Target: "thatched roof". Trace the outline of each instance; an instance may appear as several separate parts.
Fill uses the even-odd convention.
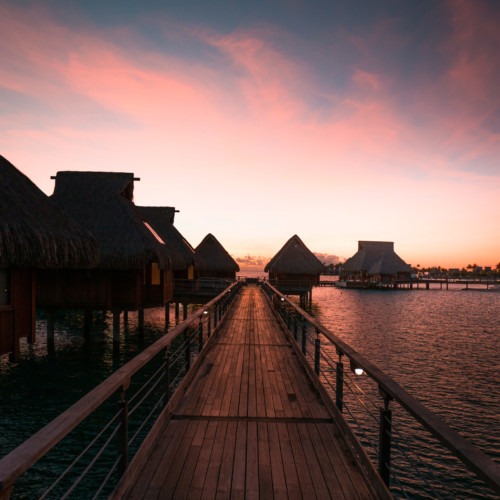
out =
[[[311,252],[297,235],[293,235],[284,245],[265,267],[265,272],[289,274],[314,275],[320,274],[324,269],[324,264]]]
[[[78,267],[85,268],[96,264],[98,260],[98,251],[96,242],[92,235],[61,210],[29,179],[2,156],[0,156],[0,267],[16,266],[46,268]]]
[[[196,268],[201,271],[226,272],[237,272],[240,270],[239,266],[236,262],[212,234],[208,234],[195,249],[196,259]]]
[[[174,270],[183,270],[194,264],[195,260],[195,252],[193,248],[177,229],[173,224],[175,212],[174,207],[136,207],[142,220],[148,222],[153,229],[162,239],[167,247],[172,264]]]
[[[134,175],[130,173],[62,171],[57,173],[54,193],[52,197],[56,203],[81,224],[93,233],[98,242],[101,259],[98,267],[112,269],[139,269],[149,262],[158,262],[161,269],[171,266],[166,245],[160,242],[143,222],[133,202]]]
[[[346,260],[343,266],[344,271],[349,272],[364,272],[370,275],[391,275],[400,272],[411,272],[411,266],[405,263],[394,251],[394,242],[359,241],[357,254]]]

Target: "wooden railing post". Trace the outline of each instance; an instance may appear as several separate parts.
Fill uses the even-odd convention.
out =
[[[165,373],[165,405],[169,402],[170,398],[170,379],[171,375],[170,372],[170,349],[168,345],[165,352],[165,369],[164,367]]]
[[[119,469],[119,476],[123,475],[128,465],[128,403],[126,399],[126,392],[124,387],[122,386],[118,403],[121,416],[120,421],[120,425],[117,436],[118,436],[118,451],[120,456]]]
[[[294,327],[293,332],[294,340],[297,341],[298,337],[298,323],[297,312],[295,312],[294,317]]]
[[[301,336],[302,344],[302,352],[304,355],[304,357],[307,353],[307,343],[306,345],[307,339],[306,335],[307,331],[306,327],[306,323],[303,319],[302,326],[302,338]]]
[[[198,336],[199,352],[201,352],[203,348],[203,329],[202,316],[200,316],[199,324],[198,329]]]
[[[185,364],[186,372],[190,369],[191,363],[191,337],[189,329],[191,327],[187,327],[184,333],[186,345],[185,350]]]
[[[342,359],[342,353],[338,352],[339,357],[339,361],[337,362],[336,371],[336,405],[341,414],[343,410],[343,391],[344,371]]]
[[[318,377],[320,374],[320,368],[321,350],[320,352],[321,347],[320,346],[319,331],[316,331],[317,335],[315,341],[315,355],[314,362],[315,372]]]
[[[389,487],[390,483],[390,465],[391,459],[392,417],[392,411],[389,407],[389,404],[392,398],[381,390],[381,394],[384,400],[384,407],[380,409],[379,448],[379,456],[378,471],[380,476],[386,485]]]

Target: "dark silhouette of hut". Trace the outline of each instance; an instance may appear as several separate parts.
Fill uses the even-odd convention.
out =
[[[174,207],[142,207],[137,208],[142,219],[149,224],[165,243],[168,250],[171,261],[175,279],[184,280],[193,280],[195,277],[195,250],[178,230],[174,225],[174,220],[176,211]]]
[[[310,305],[312,297],[312,287],[319,283],[320,275],[325,269],[324,264],[312,253],[298,236],[294,234],[275,255],[265,267],[264,271],[269,273],[269,278],[271,283],[276,285],[281,292],[290,295],[299,295],[301,300],[301,305],[306,305],[306,300]]]
[[[11,353],[11,359],[17,359],[19,352],[19,339],[26,336],[31,343],[35,340],[35,313],[36,297],[35,290],[38,273],[42,270],[66,268],[85,268],[96,264],[98,260],[98,250],[96,242],[92,235],[56,206],[44,193],[2,156],[0,156],[0,354]]]
[[[212,234],[208,234],[195,249],[197,270],[199,278],[213,278],[229,280],[236,280],[236,274],[240,269],[238,264],[229,254],[216,238]]]
[[[398,280],[405,280],[410,279],[412,270],[410,266],[394,252],[394,242],[364,241],[358,241],[358,251],[343,264],[340,278],[340,282],[356,281],[360,282],[386,284],[393,283]]]
[[[120,311],[139,310],[139,326],[142,326],[144,308],[161,306],[169,303],[172,298],[173,278],[167,247],[160,237],[143,218],[133,202],[134,181],[138,179],[131,173],[63,171],[55,176],[54,202],[94,235],[99,245],[100,259],[97,268],[86,272],[76,272],[69,270],[56,273],[48,273],[39,287],[40,302],[46,307],[59,308],[78,308],[86,310],[88,316],[92,310],[112,310],[114,317],[114,340],[118,341]]]
[[[148,223],[166,244],[172,263],[174,278],[174,284],[173,293],[175,305],[175,312],[176,322],[178,322],[180,313],[179,304],[183,304],[183,314],[184,320],[187,316],[187,306],[191,303],[199,303],[204,301],[199,299],[199,283],[195,275],[196,271],[195,266],[195,250],[177,229],[174,225],[174,221],[176,210],[172,207],[137,207],[143,220],[148,222]]]

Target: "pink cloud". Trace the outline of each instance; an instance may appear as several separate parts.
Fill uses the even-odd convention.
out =
[[[493,158],[500,154],[500,125],[497,114],[500,107],[500,97],[497,89],[500,78],[497,49],[500,44],[500,33],[498,29],[498,17],[482,2],[450,1],[447,5],[451,21],[452,31],[441,47],[441,54],[445,57],[446,65],[442,74],[433,80],[428,79],[422,83],[418,107],[434,118],[429,135],[431,143],[440,150],[444,157],[454,156],[456,166],[475,164],[487,171],[486,157]]]
[[[211,52],[211,58],[187,61],[173,53],[151,52],[136,33],[124,28],[113,32],[82,26],[76,31],[59,25],[45,12],[0,8],[0,24],[2,28],[0,81],[11,89],[39,100],[50,112],[20,107],[8,116],[0,115],[2,154],[20,156],[38,181],[38,165],[44,164],[43,181],[60,168],[127,170],[136,172],[142,179],[136,190],[137,199],[150,204],[168,203],[180,207],[188,241],[200,241],[207,232],[217,229],[217,236],[228,242],[228,249],[238,255],[272,255],[290,234],[299,233],[317,250],[330,254],[351,255],[350,247],[360,238],[404,239],[428,228],[436,239],[442,230],[463,223],[480,234],[479,220],[487,220],[492,207],[476,201],[465,215],[453,208],[457,198],[446,198],[451,178],[455,197],[482,190],[480,198],[488,201],[497,190],[499,177],[484,181],[484,175],[459,169],[454,161],[466,163],[498,150],[498,139],[484,127],[490,110],[481,100],[470,100],[464,82],[471,78],[471,87],[492,92],[492,84],[477,81],[471,73],[474,67],[488,77],[488,64],[469,61],[480,54],[457,35],[442,46],[450,66],[447,73],[420,77],[418,92],[412,87],[403,106],[395,97],[406,83],[399,80],[382,65],[376,66],[369,50],[378,35],[391,45],[396,40],[377,29],[358,42],[366,48],[361,58],[352,63],[345,88],[319,86],[307,63],[280,49],[284,34],[271,30],[239,30],[225,36],[199,28],[168,24],[178,37],[192,37]],[[310,104],[309,96],[320,96],[328,105],[320,110]],[[423,124],[411,121],[415,115],[424,116]],[[45,120],[45,127],[36,128],[33,124]],[[337,240],[341,230],[343,242]]]
[[[371,72],[365,71],[359,69],[355,69],[352,79],[355,83],[362,87],[366,87],[374,91],[380,90],[382,85],[380,77],[376,74]]]

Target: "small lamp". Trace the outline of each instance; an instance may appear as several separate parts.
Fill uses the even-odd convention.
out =
[[[358,365],[351,359],[350,362],[350,367],[352,372],[359,376],[363,374],[364,372],[363,368]]]

